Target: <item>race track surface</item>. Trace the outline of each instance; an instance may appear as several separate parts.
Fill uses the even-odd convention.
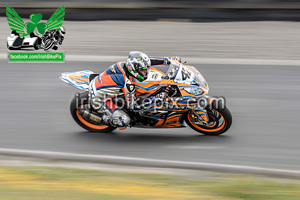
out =
[[[61,72],[89,69],[95,72],[101,72],[112,64],[100,62],[67,62],[63,64],[8,64],[6,60],[1,60],[0,87],[1,93],[0,108],[1,112],[0,121],[0,148],[7,148],[53,151],[90,154],[112,155],[171,160],[246,165],[264,167],[271,167],[300,170],[300,136],[299,132],[300,106],[300,67],[292,66],[262,66],[232,65],[195,65],[209,82],[211,96],[225,96],[233,117],[233,124],[230,130],[221,136],[203,136],[189,128],[179,129],[150,129],[130,128],[124,131],[117,130],[112,134],[89,133],[77,125],[73,120],[69,112],[69,104],[72,97],[78,90],[65,84],[58,78]]]

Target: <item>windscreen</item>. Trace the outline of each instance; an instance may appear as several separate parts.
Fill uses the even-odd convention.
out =
[[[208,90],[209,88],[207,83],[203,76],[201,74],[195,67],[181,64],[174,64],[172,63],[167,72],[167,76],[171,79],[174,79],[174,82],[179,83],[195,85],[201,86],[204,89]]]

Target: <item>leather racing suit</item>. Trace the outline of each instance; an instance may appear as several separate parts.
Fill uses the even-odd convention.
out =
[[[114,64],[102,73],[94,78],[90,83],[89,88],[91,100],[91,104],[93,108],[103,115],[103,119],[106,123],[114,126],[121,127],[128,126],[131,120],[127,113],[120,108],[118,106],[115,100],[115,97],[120,97],[126,100],[127,97],[124,94],[125,88],[133,84],[134,86],[135,78],[130,75],[126,67],[126,61],[122,61]],[[150,57],[151,65],[152,66],[165,64],[169,64],[169,60],[167,57],[161,58],[154,57]],[[134,91],[129,91],[131,94],[130,100],[131,99],[135,98]]]

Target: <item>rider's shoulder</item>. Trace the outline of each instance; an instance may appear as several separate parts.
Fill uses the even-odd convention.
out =
[[[105,71],[109,74],[114,73],[115,75],[116,71],[116,63],[112,65]]]
[[[115,63],[110,66],[107,70],[108,74],[113,74],[111,73],[116,74],[124,74],[124,70],[122,69],[124,69],[124,65],[126,65],[126,62],[125,61],[122,61]]]

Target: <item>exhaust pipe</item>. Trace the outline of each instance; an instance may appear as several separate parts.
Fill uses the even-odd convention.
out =
[[[80,108],[79,113],[86,121],[95,125],[103,125],[103,121],[102,117],[99,116],[92,113],[90,113],[90,111],[85,109],[81,109]]]

